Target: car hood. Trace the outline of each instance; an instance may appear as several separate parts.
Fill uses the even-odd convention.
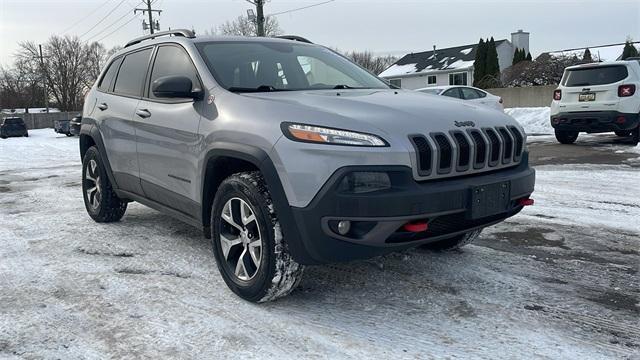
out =
[[[268,101],[273,105],[278,104],[285,108],[290,107],[291,113],[297,113],[296,118],[289,121],[357,130],[369,130],[374,127],[388,134],[403,134],[435,132],[472,127],[489,127],[509,125],[519,126],[514,119],[500,111],[458,100],[440,96],[430,95],[413,91],[386,89],[382,90],[341,90],[301,91],[243,94],[250,97]]]

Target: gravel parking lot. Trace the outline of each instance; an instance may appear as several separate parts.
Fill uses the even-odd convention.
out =
[[[534,136],[529,139],[532,162],[537,166],[536,205],[503,223],[486,230],[475,244],[455,253],[436,253],[418,249],[366,261],[307,268],[301,286],[288,297],[272,303],[258,305],[245,302],[233,295],[219,277],[210,245],[198,230],[134,202],[119,224],[95,224],[85,213],[80,186],[80,163],[76,139],[57,135],[50,129],[31,131],[31,137],[0,140],[0,358],[286,358],[563,358],[567,359],[640,358],[640,153],[640,149],[610,135],[581,137],[577,146],[557,146],[549,136]]]

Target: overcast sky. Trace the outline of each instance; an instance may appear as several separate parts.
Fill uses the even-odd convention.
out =
[[[366,0],[336,0],[326,4],[277,16],[281,27],[287,33],[304,36],[315,42],[344,50],[369,50],[379,53],[392,53],[396,55],[427,50],[436,45],[441,48],[476,43],[480,37],[493,36],[497,39],[509,39],[511,32],[522,29],[531,33],[531,50],[534,56],[540,52],[623,42],[629,36],[640,41],[640,0],[585,0],[579,1],[545,0],[531,1],[509,0],[496,1]],[[18,41],[30,40],[43,43],[52,34],[82,35],[83,40],[102,40],[108,47],[124,44],[127,40],[142,34],[141,17],[117,29],[135,16],[132,10],[140,0],[0,0],[0,64],[10,64]],[[243,14],[252,6],[244,0],[155,0],[154,7],[163,10],[159,19],[163,30],[169,28],[193,28],[201,34],[206,30]],[[323,2],[323,0],[270,0],[266,6],[266,14],[275,13]]]

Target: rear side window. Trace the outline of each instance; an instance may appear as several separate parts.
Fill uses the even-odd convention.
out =
[[[118,58],[110,64],[105,74],[98,85],[98,90],[106,92],[110,91],[113,80],[115,76],[122,61],[122,58]]]
[[[442,95],[445,96],[461,99],[462,98],[460,93],[459,88],[453,88],[444,92]]]
[[[582,86],[601,85],[614,83],[622,80],[628,77],[628,72],[626,66],[622,65],[615,65],[611,66],[606,66],[590,67],[568,70],[565,73],[562,82],[563,85],[569,87]]]
[[[192,82],[192,88],[201,86],[197,76],[197,72],[188,55],[185,50],[176,46],[163,46],[158,49],[152,72],[150,84],[152,84],[157,78],[174,75],[180,75],[188,77]],[[150,87],[149,92],[149,98],[156,98],[153,94]]]
[[[481,96],[480,92],[470,88],[461,88],[462,95],[464,99],[469,100],[477,99],[482,97],[484,96]]]
[[[114,88],[114,92],[118,94],[133,96],[140,96],[141,94],[143,83],[146,75],[151,49],[147,49],[127,55],[124,59],[118,73]]]

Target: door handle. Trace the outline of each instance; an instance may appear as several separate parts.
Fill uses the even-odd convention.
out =
[[[147,109],[139,109],[137,110],[136,111],[136,115],[137,115],[142,118],[148,118],[152,115],[151,114]]]
[[[108,109],[108,105],[106,103],[102,103],[97,106],[101,111],[105,111],[104,110]]]

